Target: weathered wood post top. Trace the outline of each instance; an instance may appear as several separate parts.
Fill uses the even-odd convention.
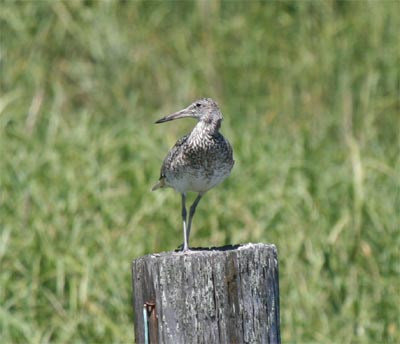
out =
[[[135,336],[138,343],[280,343],[278,262],[276,246],[268,244],[248,244],[207,249],[195,250],[187,252],[168,252],[144,256],[133,261],[132,266],[134,296]]]

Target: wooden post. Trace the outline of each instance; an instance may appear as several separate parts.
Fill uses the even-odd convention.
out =
[[[248,244],[209,249],[196,250],[189,253],[169,252],[144,256],[134,260],[132,266],[134,295],[135,333],[136,343],[228,343],[280,343],[279,302],[278,263],[276,247],[272,245],[260,244]]]

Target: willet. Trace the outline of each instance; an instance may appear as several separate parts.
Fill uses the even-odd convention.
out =
[[[232,149],[229,143],[219,132],[221,122],[223,118],[218,106],[215,101],[209,98],[203,98],[196,101],[184,109],[169,115],[155,122],[156,123],[161,123],[181,118],[190,117],[195,118],[199,121],[191,132],[178,140],[168,153],[162,165],[161,170],[160,178],[158,182],[152,189],[153,191],[159,188],[170,187],[181,193],[182,207],[183,232],[184,236],[183,251],[189,250],[189,239],[192,221],[196,208],[201,198],[206,192],[220,183],[228,177],[234,164]],[[189,191],[197,192],[198,194],[190,208],[188,221],[187,223],[186,196]]]

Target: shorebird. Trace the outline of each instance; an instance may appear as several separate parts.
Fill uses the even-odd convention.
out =
[[[162,123],[176,119],[190,117],[195,118],[199,121],[192,131],[188,134],[179,139],[169,152],[163,162],[159,180],[152,189],[153,191],[159,188],[171,187],[181,194],[182,206],[183,233],[184,237],[183,251],[189,251],[189,239],[193,217],[195,213],[197,205],[204,194],[209,190],[219,184],[228,177],[234,164],[232,149],[229,143],[222,135],[219,131],[223,117],[217,104],[212,98],[203,98],[196,101],[184,109],[162,118],[154,123]],[[186,199],[188,191],[199,193],[190,208],[188,221],[187,222]]]

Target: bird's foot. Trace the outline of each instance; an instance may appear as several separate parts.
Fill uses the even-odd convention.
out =
[[[184,243],[182,243],[182,244],[178,246],[175,250],[175,252],[187,252],[192,250],[188,247],[184,247]]]

